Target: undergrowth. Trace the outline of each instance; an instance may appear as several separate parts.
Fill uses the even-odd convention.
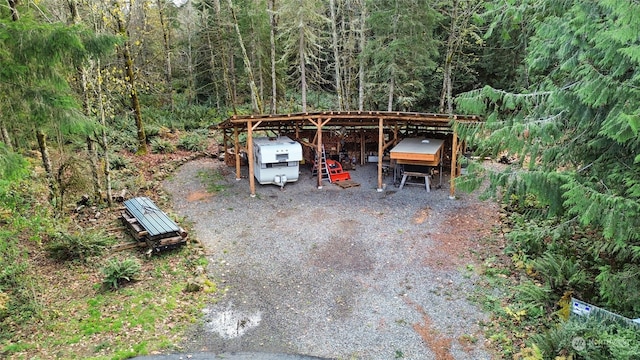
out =
[[[96,208],[102,215],[91,222],[76,224],[72,216],[61,214],[55,216],[47,197],[48,192],[44,177],[37,176],[34,165],[20,177],[9,182],[0,180],[0,358],[125,359],[162,350],[177,351],[186,331],[196,320],[205,301],[214,295],[216,286],[207,278],[209,291],[184,291],[196,276],[196,268],[206,261],[195,246],[189,244],[178,249],[147,257],[135,250],[118,254],[119,260],[107,260],[114,257],[106,251],[114,241],[103,229],[115,228],[108,216],[117,209]],[[140,179],[127,177],[128,171],[118,171],[114,181],[127,184]],[[111,158],[125,169],[138,166],[123,158]]]
[[[492,258],[485,260],[481,271],[483,275],[480,290],[473,295],[473,299],[492,315],[493,320],[485,324],[485,333],[491,346],[505,358],[528,359],[640,359],[640,327],[595,316],[588,317],[572,314],[571,299],[575,298],[629,318],[640,317],[639,307],[637,303],[640,277],[637,264],[626,262],[625,258],[615,258],[602,251],[603,238],[597,229],[585,229],[572,222],[562,222],[537,216],[535,199],[512,199],[504,206],[506,217],[503,225],[505,246],[502,254],[510,260],[506,262]]]

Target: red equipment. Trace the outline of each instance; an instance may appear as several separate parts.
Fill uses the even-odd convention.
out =
[[[348,171],[344,171],[340,162],[330,159],[326,159],[326,165],[328,169],[330,181],[331,183],[338,181],[351,180],[350,174]]]

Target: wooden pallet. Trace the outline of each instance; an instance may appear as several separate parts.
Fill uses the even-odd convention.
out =
[[[356,187],[360,186],[360,183],[358,183],[352,180],[345,180],[341,181],[338,181],[332,182],[337,185],[343,189],[349,188]]]

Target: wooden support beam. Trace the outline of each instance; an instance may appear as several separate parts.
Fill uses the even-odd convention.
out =
[[[365,164],[366,148],[365,138],[365,134],[364,132],[360,132],[360,165],[364,165]]]
[[[452,142],[452,151],[451,166],[450,189],[450,194],[449,199],[455,199],[455,179],[457,175],[458,166],[457,162],[457,158],[458,138],[456,128],[454,123],[453,127]]]
[[[380,117],[378,127],[378,152],[377,171],[378,179],[377,192],[383,192],[382,181],[382,162],[384,151],[384,121],[383,117]]]
[[[241,171],[240,154],[239,135],[239,131],[238,127],[234,127],[234,142],[235,156],[236,178],[237,181],[241,180]],[[227,153],[225,153],[226,157]]]
[[[251,197],[255,197],[255,190],[254,167],[253,144],[253,132],[254,128],[251,121],[247,121],[247,140],[248,154],[249,172],[250,194]]]
[[[316,156],[318,160],[316,165],[318,182],[318,189],[322,189],[323,185],[322,180],[322,169],[326,166],[323,161],[321,154],[322,150],[322,127],[328,123],[332,118],[325,119],[327,120],[318,119],[318,123],[315,123],[317,127],[316,134],[317,141]]]

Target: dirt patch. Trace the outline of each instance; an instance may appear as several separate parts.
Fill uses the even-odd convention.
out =
[[[412,326],[413,328],[423,340],[429,348],[434,354],[436,360],[454,360],[454,357],[451,352],[452,340],[451,338],[444,336],[438,332],[433,324],[431,319],[423,307],[412,302],[411,300],[405,299],[406,302],[417,310],[422,315],[422,321],[418,323],[414,323]]]
[[[312,252],[312,264],[317,267],[324,270],[336,270],[362,272],[370,271],[373,267],[373,261],[366,253],[366,247],[359,242],[355,242],[349,237],[331,237],[328,242],[319,248]]]
[[[424,208],[419,210],[416,214],[413,219],[414,224],[422,224],[429,217],[431,212],[431,208],[430,207],[426,207]]]
[[[430,267],[441,270],[452,269],[475,261],[477,257],[473,254],[482,251],[482,244],[480,240],[491,235],[494,227],[499,224],[499,208],[494,202],[474,202],[454,211],[447,213],[441,223],[430,233],[430,237],[434,241],[435,251],[429,253],[424,259],[424,264]]]
[[[196,192],[191,192],[187,197],[187,201],[190,202],[205,200],[213,196],[213,194],[206,191],[194,191]]]

